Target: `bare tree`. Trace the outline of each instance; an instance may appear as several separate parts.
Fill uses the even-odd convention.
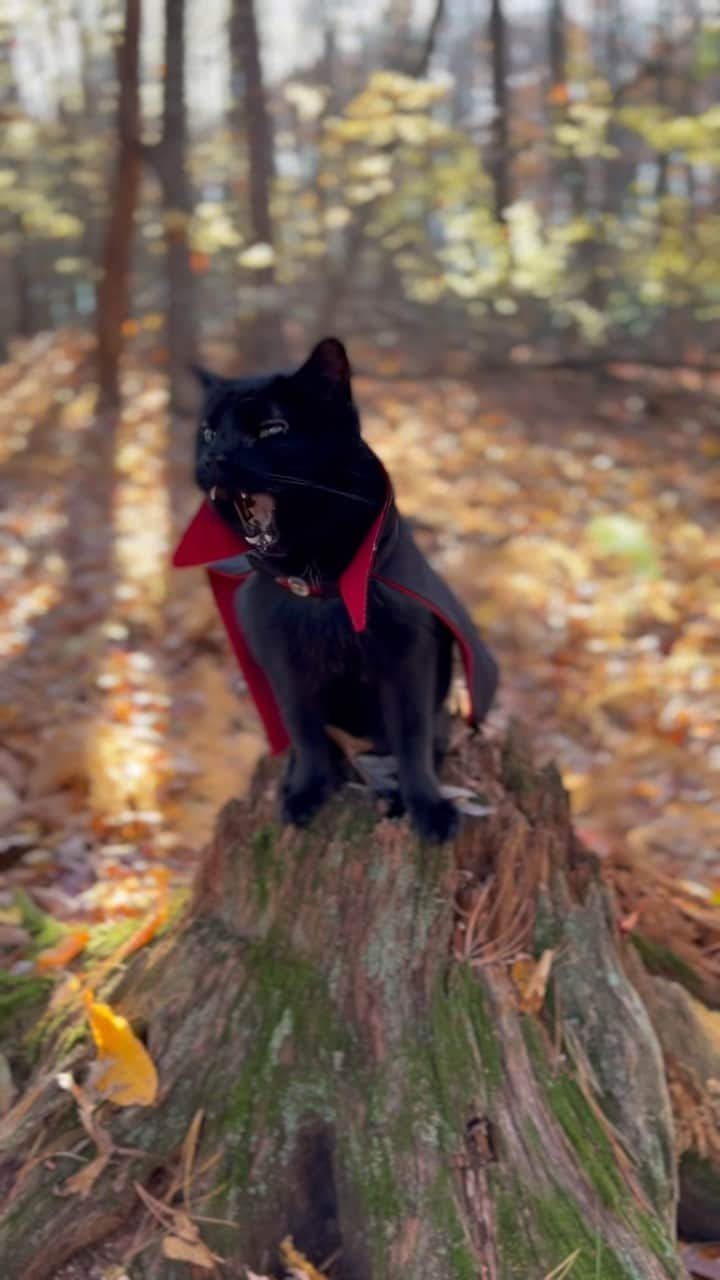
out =
[[[496,220],[503,223],[505,219],[505,210],[510,201],[509,116],[509,98],[507,84],[507,28],[501,0],[491,0],[489,27],[489,37],[492,49],[492,82],[494,111],[491,135],[490,166],[494,189],[494,208]]]
[[[245,132],[247,143],[248,177],[250,218],[253,236],[258,242],[273,244],[273,231],[270,204],[271,185],[274,170],[272,129],[263,80],[259,36],[254,0],[233,0],[231,12],[230,27],[234,113],[238,132]]]
[[[274,172],[274,145],[271,121],[263,78],[260,50],[260,37],[254,0],[232,0],[230,19],[230,41],[232,76],[232,101],[231,116],[236,134],[244,134],[246,141],[250,227],[255,242],[274,246],[274,235],[271,210],[271,191]],[[285,349],[278,313],[272,302],[272,291],[275,281],[275,271],[271,263],[255,273],[255,281],[260,287],[257,300],[257,314],[249,340],[249,360],[263,362],[272,350],[275,360],[279,349]]]
[[[97,294],[97,310],[98,370],[101,404],[114,407],[120,400],[119,365],[123,339],[122,327],[128,315],[130,291],[130,269],[133,223],[139,195],[142,159],[140,139],[139,74],[139,41],[141,14],[141,0],[126,0],[124,31],[118,53],[119,100],[117,118],[118,150],[110,197],[110,214],[102,257],[102,275]]]
[[[190,266],[188,239],[188,227],[192,211],[192,195],[187,166],[187,122],[184,63],[185,51],[185,0],[165,0],[165,78],[162,135],[159,143],[145,149],[145,154],[155,168],[161,184],[165,209],[167,292],[166,328],[169,359],[170,401],[172,410],[186,410],[195,404],[196,397],[192,391],[189,367],[194,354],[196,338],[196,310],[194,282]]]
[[[567,61],[567,23],[564,0],[550,0],[548,19],[548,57],[550,73],[550,88],[548,106],[548,126],[551,131],[566,119],[569,100]],[[571,208],[576,215],[582,214],[585,204],[584,173],[581,161],[575,155],[563,155],[551,167],[552,182],[558,179],[564,193],[568,196]]]

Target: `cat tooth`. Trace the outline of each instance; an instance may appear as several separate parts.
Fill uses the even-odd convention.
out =
[[[217,490],[217,486],[213,486],[210,491],[210,499],[214,502],[216,498]]]

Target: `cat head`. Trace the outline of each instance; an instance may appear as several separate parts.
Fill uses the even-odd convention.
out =
[[[226,379],[202,369],[195,370],[205,393],[196,445],[195,471],[197,484],[210,497],[222,516],[239,528],[246,540],[262,552],[271,553],[277,538],[276,502],[280,494],[320,488],[360,439],[359,420],[352,396],[350,363],[341,341],[329,337],[317,344],[304,364],[292,374],[275,374],[257,378]]]

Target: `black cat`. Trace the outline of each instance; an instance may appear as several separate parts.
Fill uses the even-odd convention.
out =
[[[458,816],[453,804],[440,794],[435,768],[442,753],[443,708],[451,678],[453,639],[461,648],[476,724],[484,718],[497,688],[497,667],[465,610],[422,555],[395,507],[390,482],[378,458],[361,438],[358,414],[352,398],[350,366],[342,343],[329,337],[317,345],[304,365],[294,373],[231,381],[199,370],[206,394],[196,451],[196,480],[207,497],[176,553],[175,564],[208,564],[217,601],[275,752],[292,747],[282,786],[282,819],[295,824],[306,824],[341,780],[340,753],[326,731],[328,724],[372,741],[375,752],[396,756],[400,796],[420,837],[444,842],[456,831]]]

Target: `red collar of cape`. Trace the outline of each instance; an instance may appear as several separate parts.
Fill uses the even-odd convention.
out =
[[[445,623],[453,633],[460,648],[473,707],[472,724],[483,719],[485,694],[474,695],[484,662],[484,649],[467,614],[442,580],[432,571],[407,532],[398,534],[399,521],[389,476],[384,504],[340,578],[337,586],[355,630],[361,632],[366,628],[368,588],[371,577],[419,600]],[[289,744],[289,737],[267,676],[251,652],[238,621],[234,601],[237,589],[256,569],[242,558],[253,549],[221,519],[209,500],[205,499],[185,530],[172,558],[175,567],[205,566],[220,615],[261,718],[273,753],[280,754]]]

